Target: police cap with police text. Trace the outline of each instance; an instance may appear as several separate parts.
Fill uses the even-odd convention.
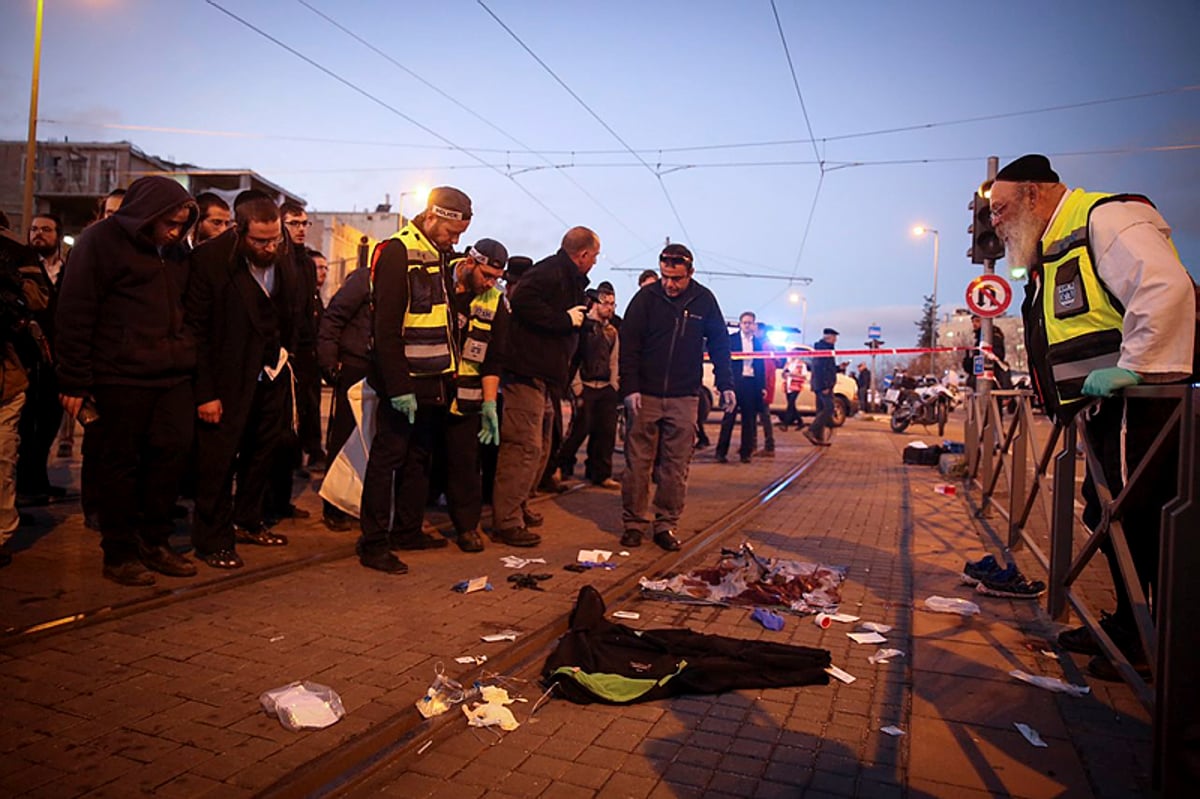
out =
[[[427,210],[435,217],[456,221],[470,220],[472,216],[471,199],[459,189],[447,186],[441,186],[431,190],[428,196],[427,205]]]

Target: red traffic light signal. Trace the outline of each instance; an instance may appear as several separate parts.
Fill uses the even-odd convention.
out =
[[[990,210],[990,181],[981,186],[974,196],[970,204],[974,220],[968,230],[972,238],[972,245],[969,253],[972,263],[982,264],[989,260],[998,260],[1004,256],[1004,245],[992,224]]]

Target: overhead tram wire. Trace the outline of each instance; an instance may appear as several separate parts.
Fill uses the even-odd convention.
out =
[[[483,0],[477,0],[478,4],[566,91],[608,132],[655,177],[673,214],[685,237],[690,243],[694,244],[663,180],[661,174],[648,163],[576,93],[507,25],[487,5]]]
[[[477,155],[465,149],[445,136],[418,121],[390,104],[273,36],[257,26],[224,7],[214,0],[205,0],[205,2],[269,41],[309,64],[353,91],[368,99],[432,136],[505,177],[513,184],[562,225],[566,226],[569,224],[544,202],[523,185],[499,168],[489,164]]]
[[[522,152],[539,158],[549,165],[553,165],[547,156],[536,152],[525,143],[487,118],[448,93],[364,38],[314,6],[307,0],[295,0],[300,4],[325,21],[390,63],[440,96],[496,132],[518,145]],[[649,244],[642,236],[565,171],[556,170],[563,177],[643,245]],[[515,179],[515,174],[509,173],[510,178]]]

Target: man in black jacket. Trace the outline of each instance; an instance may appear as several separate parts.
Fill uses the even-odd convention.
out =
[[[557,455],[556,461],[564,480],[573,476],[577,451],[586,437],[588,443],[585,475],[592,484],[609,489],[619,488],[619,482],[612,479],[612,466],[619,402],[619,358],[618,331],[612,323],[616,302],[613,286],[606,281],[600,284],[582,327],[571,391],[575,403],[569,432]]]
[[[334,388],[331,412],[327,430],[326,451],[331,462],[339,453],[353,431],[356,424],[347,394],[350,388],[367,376],[369,369],[371,325],[370,302],[370,269],[365,267],[353,271],[330,301],[321,318],[317,341],[317,357],[322,378]],[[331,530],[340,532],[352,529],[349,515],[325,499],[322,522]]]
[[[596,262],[600,247],[599,237],[585,226],[568,229],[557,253],[539,262],[522,278],[520,288],[510,297],[511,315],[505,350],[503,383],[504,401],[501,441],[493,499],[493,538],[509,545],[528,547],[539,545],[541,538],[527,529],[529,518],[526,502],[544,472],[550,455],[554,398],[561,397],[569,377],[569,368],[578,343],[578,332],[585,316],[587,275]]]
[[[278,208],[266,197],[255,197],[235,204],[236,227],[196,249],[192,256],[192,276],[186,296],[187,321],[197,341],[196,412],[200,422],[197,437],[196,515],[192,539],[198,556],[213,568],[232,569],[244,565],[236,550],[236,542],[269,546],[286,545],[286,537],[269,531],[263,521],[264,498],[273,458],[292,425],[290,360],[298,345],[305,304],[304,283],[292,270],[290,259],[279,257],[284,243]],[[238,489],[233,497],[235,475]]]
[[[765,361],[756,358],[738,360],[734,373],[734,388],[736,396],[736,408],[727,406],[722,421],[715,455],[718,462],[726,462],[736,415],[741,414],[740,457],[741,463],[749,463],[756,446],[757,421],[765,398]],[[756,315],[747,310],[739,316],[739,332],[729,336],[730,352],[761,352],[765,347],[765,341],[757,334]]]
[[[705,347],[713,363],[716,381],[724,407],[732,407],[735,401],[730,362],[730,341],[719,304],[712,293],[693,279],[693,256],[686,246],[671,243],[660,254],[661,281],[643,287],[628,306],[620,334],[620,386],[625,398],[627,429],[625,444],[626,468],[622,481],[623,527],[622,546],[636,547],[650,531],[656,544],[669,551],[681,548],[676,529],[684,507],[687,476],[693,449]],[[653,519],[649,516],[651,481],[655,484]]]
[[[829,437],[831,433],[835,399],[834,392],[838,371],[833,355],[811,358],[811,384],[817,404],[817,413],[813,421],[803,434],[814,446],[830,446]],[[839,332],[832,328],[824,328],[822,339],[814,343],[814,349],[830,351],[834,350]]]
[[[58,376],[63,409],[76,417],[89,394],[99,415],[95,452],[103,455],[104,468],[96,471],[105,577],[126,586],[152,585],[155,579],[144,567],[172,576],[194,576],[195,565],[168,548],[172,511],[193,433],[193,397],[191,379],[196,360],[195,340],[184,323],[183,297],[190,270],[181,242],[198,215],[194,202],[178,182],[158,176],[141,178],[131,185],[118,212],[88,228],[80,237],[63,280],[57,308]]]
[[[450,306],[450,261],[454,246],[470,224],[472,213],[470,197],[454,187],[437,187],[428,194],[427,207],[395,235],[376,246],[371,267],[373,282],[373,349],[369,383],[379,397],[376,428],[363,481],[359,557],[361,565],[391,574],[405,574],[409,569],[389,549],[415,550],[446,546],[446,540],[410,530],[401,535],[392,535],[394,482],[403,479],[403,470],[417,436],[424,436],[453,400],[454,378],[459,360],[451,334],[453,318]]]

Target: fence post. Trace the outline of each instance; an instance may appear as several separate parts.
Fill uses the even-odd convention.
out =
[[[1016,413],[1016,431],[1012,444],[1012,450],[1010,458],[1009,501],[1009,522],[1008,541],[1010,550],[1018,548],[1022,542],[1021,527],[1023,520],[1021,516],[1026,499],[1026,485],[1027,481],[1030,426],[1029,422],[1028,397],[1022,396],[1018,398]]]

